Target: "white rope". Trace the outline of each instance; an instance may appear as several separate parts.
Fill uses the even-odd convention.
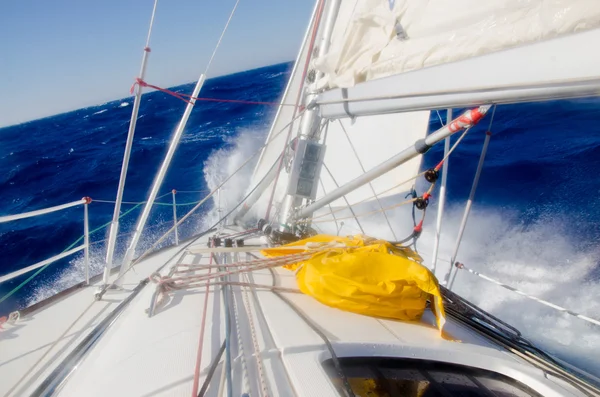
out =
[[[348,218],[353,218],[358,226],[362,234],[366,234],[360,222],[355,215],[354,210],[345,195],[342,197],[346,204],[348,210],[351,212],[352,216]],[[338,189],[340,187],[333,175],[325,163],[323,162],[322,164],[325,169]],[[331,215],[333,216],[333,213],[346,209],[347,208],[342,208],[332,211],[330,210]],[[318,216],[314,216],[310,219],[315,219],[321,217],[329,215],[328,213]],[[336,221],[337,223],[337,218]]]
[[[267,147],[272,140],[259,147],[251,156],[250,156],[232,173],[226,178],[214,189],[191,209],[188,213],[178,220],[178,222],[166,232],[149,248],[133,262],[131,266],[127,271],[131,269],[151,252],[159,244],[174,231],[174,229],[180,225],[186,220],[205,202],[210,198],[235,175],[240,171],[257,155],[266,147]],[[282,133],[300,117],[304,114],[305,110],[303,110],[297,115],[276,134],[273,136],[273,140]],[[124,276],[125,273],[117,278],[118,279]]]
[[[466,270],[472,274],[516,293],[538,302],[542,304],[583,320],[600,326],[600,321],[572,311],[566,308],[556,305],[552,303],[533,296],[526,293],[508,285],[493,279],[467,267],[460,263],[456,263],[456,268]]]
[[[238,344],[239,355],[241,358],[242,372],[243,386],[242,394],[246,393],[246,394],[250,393],[250,385],[248,375],[248,369],[243,344],[240,326],[238,308],[232,287],[228,288],[233,308],[234,321],[235,323],[237,340]]]
[[[0,217],[0,223],[2,223],[17,220],[36,216],[50,213],[76,206],[81,205],[86,203],[87,199],[83,198],[82,199],[72,202],[56,206],[38,210],[22,213],[20,214],[8,215]]]
[[[253,313],[250,304],[248,294],[248,288],[244,287],[241,288],[243,301],[248,318],[250,330],[256,362],[260,385],[261,387],[261,396],[268,396],[270,395],[266,380],[266,376],[265,378],[260,348],[257,337],[253,319]],[[242,273],[247,283],[251,283],[248,276],[248,272]],[[239,262],[239,256],[235,252],[234,257],[236,262]],[[248,271],[252,271],[249,267],[247,267]]]
[[[337,235],[339,235],[339,231],[341,228],[338,224],[337,219],[335,215],[332,207],[331,204],[328,204],[328,207],[333,220],[335,223],[336,227]],[[319,178],[319,180],[322,190],[323,190],[323,194],[327,194],[322,178]]]
[[[314,223],[325,222],[330,222],[334,219],[316,220],[317,219],[322,218],[331,214],[347,209],[351,211],[353,215],[341,218],[336,218],[336,220],[344,220],[354,218],[358,222],[358,217],[366,216],[380,212],[384,212],[391,209],[416,201],[413,199],[408,200],[372,211],[362,213],[357,215],[353,211],[352,206],[355,206],[368,200],[377,197],[377,194],[372,196],[361,200],[351,205],[346,201],[348,208],[339,208],[331,212],[311,217],[312,218],[305,218],[306,220],[310,220]],[[467,127],[450,149],[445,157],[439,162],[441,163],[445,162],[463,139],[472,127]],[[417,178],[426,172],[422,172],[378,194],[383,194],[397,187],[405,184]],[[329,171],[324,162],[323,164],[324,168],[329,172],[329,174],[337,185],[337,183]],[[431,187],[426,193],[431,193],[432,189]]]
[[[65,252],[59,254],[47,259],[34,264],[11,273],[5,275],[0,277],[0,284],[6,281],[14,278],[26,273],[44,266],[51,263],[82,250],[87,247],[84,244]]]

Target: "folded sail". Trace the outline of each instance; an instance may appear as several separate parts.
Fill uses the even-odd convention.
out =
[[[441,64],[457,61],[535,42],[600,27],[600,2],[593,0],[458,0],[450,2],[446,0],[415,1],[409,0],[357,0],[344,3],[339,17],[344,19],[334,33],[330,52],[316,62],[317,69],[325,73],[325,77],[318,83],[322,87],[350,87],[361,82]]]

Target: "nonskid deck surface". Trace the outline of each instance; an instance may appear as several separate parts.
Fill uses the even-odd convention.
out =
[[[326,396],[339,394],[321,364],[331,357],[321,334],[330,342],[338,357],[378,356],[415,358],[448,362],[486,369],[512,377],[546,396],[571,394],[545,378],[543,373],[479,335],[449,319],[445,327],[444,338],[440,337],[433,314],[427,310],[420,322],[404,322],[372,318],[330,308],[303,294],[289,291],[297,289],[294,272],[279,268],[229,274],[228,283],[218,283],[226,279],[213,279],[207,293],[205,285],[168,290],[152,315],[148,313],[158,285],[150,282],[131,302],[68,379],[60,394],[68,396],[189,396],[202,387],[213,362],[218,363],[206,395],[217,395],[221,386],[231,382],[235,395],[250,391],[250,395],[285,396],[289,395]],[[201,276],[226,269],[215,266],[241,261],[253,261],[260,255],[256,247],[265,243],[256,237],[245,240],[248,252],[216,252],[211,259],[206,236],[177,256],[180,247],[173,247],[139,263],[124,279],[125,290],[107,293],[100,302],[94,300],[95,286],[90,286],[23,318],[0,334],[0,395],[15,396],[30,395],[63,359],[140,282],[166,263],[160,275],[178,277],[174,270],[195,269],[184,275]],[[231,381],[226,374],[221,348],[226,338],[226,303],[229,307],[231,332],[229,352],[232,358]],[[223,233],[238,233],[236,229],[224,229]],[[274,291],[271,286],[283,288]],[[311,323],[321,332],[316,332]]]

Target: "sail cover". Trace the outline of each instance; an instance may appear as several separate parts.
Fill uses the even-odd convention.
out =
[[[441,0],[416,1],[408,0],[352,0],[343,2],[333,34],[329,53],[315,61],[316,68],[326,74],[318,83],[320,88],[349,87],[361,82],[440,64],[447,63],[576,32],[600,27],[600,0],[457,0],[453,1]]]
[[[421,264],[420,256],[408,248],[399,248],[387,242],[364,236],[354,236],[342,237],[326,235],[318,235],[281,247],[263,249],[261,253],[268,257],[314,252],[310,258],[285,266],[289,270],[294,270],[298,286],[301,291],[328,306],[368,316],[409,321],[418,321],[425,311],[427,301],[431,301],[431,309],[436,318],[436,322],[441,334],[445,320],[445,314],[442,297],[436,276]],[[315,248],[307,249],[307,245]]]

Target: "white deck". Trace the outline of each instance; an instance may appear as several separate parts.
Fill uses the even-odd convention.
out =
[[[171,292],[169,301],[151,317],[146,314],[157,286],[150,283],[131,302],[71,375],[59,394],[65,396],[191,396],[205,296],[204,287]],[[337,392],[320,364],[330,357],[323,341],[285,302],[269,290],[233,286],[233,309],[236,319],[232,324],[233,395],[239,396],[248,389],[253,396],[260,396],[265,387],[269,396],[338,396]],[[550,381],[537,369],[471,331],[449,319],[445,328],[450,340],[440,338],[431,313],[427,311],[421,322],[411,323],[366,317],[330,308],[305,295],[294,293],[282,294],[321,328],[330,340],[338,356],[378,356],[420,358],[468,365],[494,371],[515,379],[548,397],[579,395],[574,389]],[[83,289],[28,316],[0,333],[0,395],[13,396],[30,395],[80,340],[127,296],[127,291],[107,293],[101,301],[94,301],[94,286]],[[224,300],[219,286],[210,289],[199,382],[201,386],[209,367],[224,340],[225,330]],[[130,290],[172,257],[180,249],[175,246],[142,262],[125,276],[124,288]],[[252,283],[296,288],[294,273],[277,268],[274,279],[268,270],[254,272],[248,276]],[[208,254],[187,254],[181,258],[182,263],[208,264]],[[214,376],[207,395],[217,395],[223,367],[222,360]],[[256,332],[261,364],[257,363],[249,325],[248,308]],[[161,273],[165,275],[180,256],[175,256]],[[83,312],[81,317],[62,339],[55,342]],[[194,247],[206,248],[206,235]],[[260,243],[258,239],[246,240],[247,245]],[[266,385],[261,386],[260,366]],[[23,381],[13,387],[24,376]]]

